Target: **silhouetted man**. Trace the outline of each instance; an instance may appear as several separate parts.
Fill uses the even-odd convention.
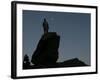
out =
[[[48,33],[48,29],[49,29],[48,23],[44,17],[43,27],[44,31],[44,35],[46,33]]]

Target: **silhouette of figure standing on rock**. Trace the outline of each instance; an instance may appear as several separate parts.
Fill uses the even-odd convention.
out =
[[[44,17],[43,27],[44,31],[44,35],[46,33],[48,33],[49,26],[48,23]]]

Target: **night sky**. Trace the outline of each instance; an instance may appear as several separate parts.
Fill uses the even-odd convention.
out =
[[[59,53],[59,57],[58,62],[62,62],[62,61],[74,58],[77,58],[82,61],[89,65],[90,63],[90,25],[91,27],[90,18],[90,14],[86,13],[77,13],[61,12],[53,12],[39,11],[23,10],[23,55],[27,54],[31,60],[31,57],[36,48],[38,43],[40,39],[43,34],[43,29],[42,24],[45,17],[48,22],[49,26],[49,32],[57,32],[58,35],[60,35],[60,40]]]

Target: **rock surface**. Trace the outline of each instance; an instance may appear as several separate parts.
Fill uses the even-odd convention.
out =
[[[78,67],[91,66],[86,64],[85,63],[77,58],[73,58],[73,59],[66,60],[62,62],[56,62],[55,64],[47,65],[29,65],[31,66],[27,65],[29,67],[24,67],[24,69],[33,69],[46,68],[53,68],[66,67],[66,68],[69,67]]]

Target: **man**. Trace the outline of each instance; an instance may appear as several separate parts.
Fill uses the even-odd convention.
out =
[[[48,23],[44,17],[43,27],[44,31],[44,34],[48,33],[49,26]]]

